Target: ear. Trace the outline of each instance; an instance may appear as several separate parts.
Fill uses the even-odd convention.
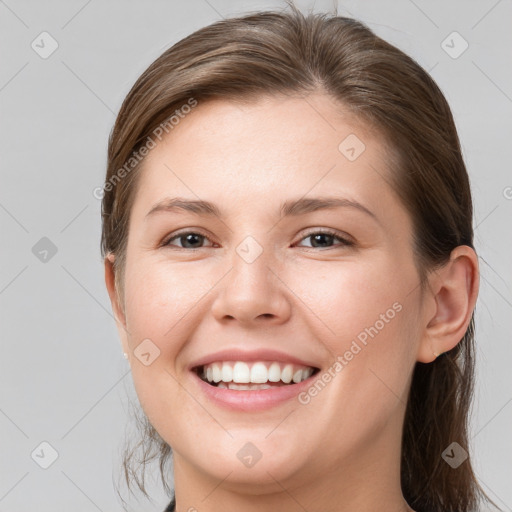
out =
[[[451,253],[449,262],[439,270],[435,271],[429,279],[431,293],[425,301],[424,328],[418,351],[417,361],[425,363],[433,361],[439,355],[450,350],[460,342],[467,330],[476,302],[479,286],[479,278],[478,257],[473,249],[466,245],[455,248]]]
[[[104,260],[105,272],[105,282],[111,303],[116,323],[124,352],[130,354],[127,336],[126,321],[125,315],[118,299],[118,290],[116,290],[114,265],[115,255],[112,253],[108,253]]]

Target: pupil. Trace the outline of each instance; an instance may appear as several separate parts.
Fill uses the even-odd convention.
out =
[[[199,246],[203,236],[198,234],[188,234],[184,236],[181,238],[186,240],[185,244],[182,245],[186,246],[189,243],[191,243],[193,246],[195,241],[197,243],[199,240]]]
[[[316,245],[316,244],[319,239],[321,244],[323,240],[324,244],[325,242],[325,238],[327,238],[329,240],[333,238],[333,235],[325,234],[319,233],[321,234],[312,235],[313,241],[313,247],[317,247],[319,245]]]

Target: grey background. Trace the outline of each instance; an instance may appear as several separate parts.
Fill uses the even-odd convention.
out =
[[[128,397],[135,399],[128,363],[124,360],[104,283],[100,250],[100,202],[92,194],[104,181],[107,138],[121,102],[136,78],[164,49],[195,30],[223,17],[260,9],[285,6],[278,1],[191,0],[187,2],[155,1],[32,1],[0,0],[0,104],[1,108],[0,265],[0,511],[122,511],[114,490],[121,446],[128,421]],[[482,485],[504,510],[512,511],[512,428],[511,330],[512,326],[511,231],[512,208],[511,137],[512,126],[511,1],[368,0],[339,2],[339,13],[360,18],[380,35],[418,60],[441,86],[454,112],[473,187],[477,252],[480,256],[481,290],[476,312],[478,376],[472,426],[473,463]],[[149,486],[155,503],[131,500],[131,510],[161,511],[168,501],[159,487],[155,472],[155,484]],[[58,42],[58,49],[44,60],[30,45],[45,30]],[[470,44],[456,60],[446,53],[441,43],[455,30]],[[52,449],[40,443],[48,442],[59,456],[47,470],[35,463],[49,461]],[[58,251],[41,261],[48,244],[47,237]],[[315,11],[330,10],[332,2],[315,2]],[[303,10],[313,6],[313,1],[296,1]],[[460,50],[461,39],[449,44]]]

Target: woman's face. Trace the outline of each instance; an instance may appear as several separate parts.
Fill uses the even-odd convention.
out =
[[[340,472],[377,470],[383,462],[398,464],[402,423],[411,375],[421,340],[422,311],[418,275],[413,261],[411,219],[388,183],[391,164],[381,139],[354,123],[325,95],[298,98],[263,98],[245,105],[218,100],[198,104],[146,158],[131,213],[125,277],[125,318],[128,334],[120,330],[125,350],[129,352],[135,387],[143,409],[156,430],[174,449],[175,467],[226,484],[276,488],[276,481],[289,490],[315,478],[339,478]],[[188,207],[163,208],[175,197]],[[201,380],[204,368],[207,378],[226,381],[219,385]],[[321,202],[334,201],[329,209]]]

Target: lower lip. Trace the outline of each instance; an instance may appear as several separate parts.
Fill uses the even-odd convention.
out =
[[[317,374],[314,374],[300,383],[277,386],[260,390],[232,390],[224,388],[220,388],[211,385],[202,380],[195,372],[192,372],[193,377],[198,383],[200,389],[207,397],[211,401],[226,408],[238,411],[255,411],[268,409],[283,403],[296,397],[300,393],[309,387]]]

